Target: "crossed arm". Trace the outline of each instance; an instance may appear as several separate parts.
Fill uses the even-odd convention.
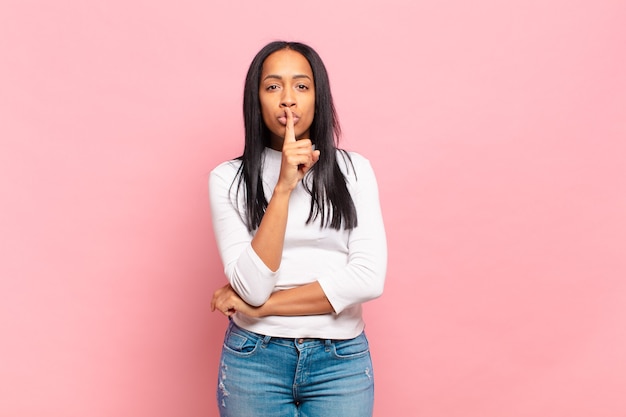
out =
[[[333,312],[333,309],[318,281],[295,288],[276,292],[275,291],[265,303],[258,307],[254,307],[244,302],[229,284],[219,289],[214,293],[211,308],[212,311],[218,310],[228,317],[238,311],[252,317],[262,317],[270,315],[287,316],[309,315],[324,314]]]

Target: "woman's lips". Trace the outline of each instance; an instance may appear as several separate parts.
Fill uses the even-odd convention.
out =
[[[279,116],[277,120],[278,120],[281,125],[286,126],[287,122],[287,117],[285,116]],[[298,121],[299,119],[299,117],[294,114],[293,117],[294,126]]]

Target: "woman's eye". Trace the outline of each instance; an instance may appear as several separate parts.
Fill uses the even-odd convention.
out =
[[[270,85],[265,88],[269,91],[272,91],[277,89],[279,88],[278,85]]]
[[[297,87],[298,89],[303,90],[307,90],[308,88],[308,86],[304,84],[298,84]]]

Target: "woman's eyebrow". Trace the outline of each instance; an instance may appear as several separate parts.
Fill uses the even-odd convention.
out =
[[[265,79],[262,80],[273,79],[282,80],[283,78],[282,76],[274,74],[270,74],[263,78]],[[293,79],[306,79],[311,80],[311,77],[305,74],[297,74],[291,77]]]

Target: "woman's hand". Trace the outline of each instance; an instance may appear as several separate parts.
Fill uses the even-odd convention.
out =
[[[277,186],[278,188],[284,187],[285,190],[292,191],[297,185],[297,184],[319,159],[320,151],[314,150],[310,139],[304,139],[296,140],[294,126],[293,114],[289,108],[285,108],[286,121],[285,137],[283,143],[281,170]]]
[[[230,284],[227,284],[214,292],[211,304],[211,311],[218,310],[228,317],[232,316],[236,311],[252,317],[259,317],[259,308],[253,307],[246,303],[242,299],[233,289]]]

